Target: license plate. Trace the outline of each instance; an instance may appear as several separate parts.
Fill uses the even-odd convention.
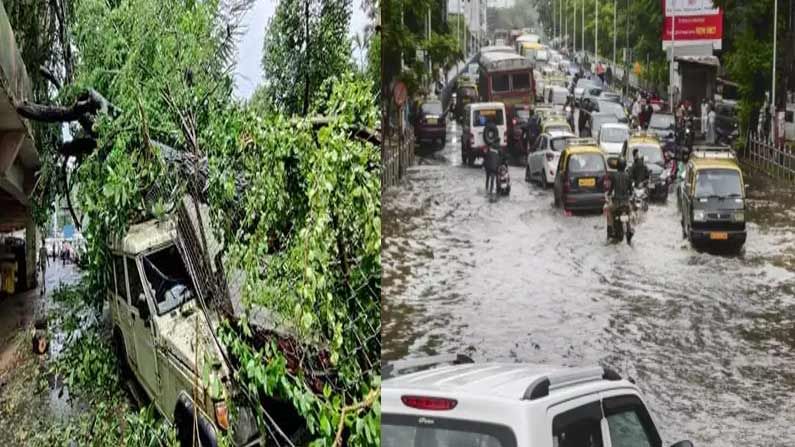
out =
[[[595,178],[580,178],[578,181],[578,185],[581,187],[594,187],[596,184]]]
[[[728,238],[728,233],[724,232],[711,232],[710,235],[710,239],[713,240],[727,240]]]
[[[620,221],[624,223],[628,222],[629,220],[629,216],[625,215],[621,215],[620,217]]]
[[[438,121],[437,122],[437,118],[428,118],[427,121],[428,124],[432,125],[436,125]]]

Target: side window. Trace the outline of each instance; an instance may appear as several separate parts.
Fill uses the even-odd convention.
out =
[[[603,447],[601,428],[602,410],[600,402],[596,401],[562,413],[555,416],[552,424],[553,444],[558,447]]]
[[[630,395],[607,398],[603,400],[603,406],[609,429],[612,446],[617,447],[661,447],[662,442],[645,407],[638,397]]]
[[[125,277],[124,258],[117,255],[113,255],[113,262],[116,278],[115,288],[116,294],[129,303],[129,299],[128,297]]]
[[[139,296],[143,293],[143,287],[141,281],[140,275],[137,268],[136,264],[134,260],[130,258],[126,258],[129,281],[130,293],[130,297],[133,303],[137,301]]]

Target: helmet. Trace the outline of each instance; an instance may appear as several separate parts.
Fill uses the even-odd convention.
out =
[[[618,159],[617,166],[617,170],[620,171],[624,171],[626,168],[626,160],[622,157]]]

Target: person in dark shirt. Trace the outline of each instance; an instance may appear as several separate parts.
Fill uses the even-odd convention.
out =
[[[486,173],[486,191],[489,195],[493,194],[495,188],[497,171],[501,161],[501,155],[499,149],[499,131],[496,125],[492,122],[488,122],[483,131],[484,141],[489,149],[484,156],[484,166]]]
[[[637,148],[634,148],[632,154],[633,152],[633,163],[631,173],[631,178],[634,185],[637,186],[641,184],[644,181],[648,180],[649,176],[649,171],[645,164],[643,157],[639,157]]]
[[[617,166],[617,171],[613,174],[608,191],[608,195],[610,198],[610,206],[607,210],[606,216],[608,226],[612,226],[615,215],[623,210],[628,212],[629,208],[629,203],[632,192],[632,181],[629,175],[626,171],[626,162],[624,158],[619,158]],[[630,233],[630,239],[632,231],[628,226]]]

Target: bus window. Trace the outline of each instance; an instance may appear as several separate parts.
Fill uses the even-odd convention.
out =
[[[510,90],[509,80],[509,76],[505,74],[496,74],[492,76],[492,92],[504,92]]]
[[[530,88],[530,80],[529,73],[520,73],[518,74],[513,74],[512,76],[513,86],[513,90],[525,90]]]

